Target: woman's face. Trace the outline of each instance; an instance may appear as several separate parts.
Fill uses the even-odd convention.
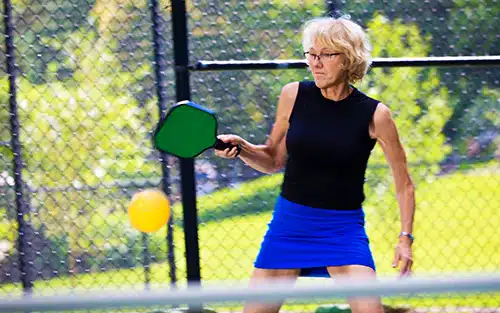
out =
[[[316,46],[311,48],[306,53],[306,58],[309,64],[309,67],[314,77],[315,82],[318,87],[322,89],[330,87],[346,81],[347,77],[345,72],[342,67],[344,57],[342,53],[340,53],[334,49],[327,47]]]

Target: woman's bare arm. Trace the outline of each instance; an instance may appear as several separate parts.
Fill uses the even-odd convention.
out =
[[[398,131],[389,108],[380,102],[374,114],[372,126],[372,133],[380,145],[391,168],[394,179],[396,190],[396,194],[400,209],[401,223],[401,232],[413,233],[413,228],[415,205],[414,185],[408,170],[405,151],[400,141]],[[401,274],[405,275],[409,273],[412,263],[411,246],[412,242],[408,237],[402,236],[398,245],[394,262],[394,268],[402,260]]]

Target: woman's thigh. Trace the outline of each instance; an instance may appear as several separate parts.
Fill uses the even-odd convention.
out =
[[[334,278],[354,280],[365,280],[367,281],[376,279],[376,274],[374,270],[368,266],[358,265],[348,265],[344,266],[336,266],[328,267],[328,271],[331,277]],[[347,300],[351,308],[352,313],[383,313],[384,311],[380,297],[372,296],[374,297],[352,297]]]
[[[275,279],[281,282],[290,281],[290,283],[294,283],[299,275],[299,269],[267,269],[255,268],[252,274],[250,281],[250,286],[260,286],[265,285],[267,281]],[[275,303],[246,303],[243,310],[243,313],[278,313],[284,301],[279,301]]]

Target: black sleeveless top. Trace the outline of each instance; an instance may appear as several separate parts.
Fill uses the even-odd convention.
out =
[[[352,86],[353,90],[348,97],[339,101],[329,100],[322,95],[320,90],[313,81],[305,81],[299,83],[299,89],[293,109],[290,116],[286,142],[288,157],[286,163],[283,183],[281,187],[281,196],[292,202],[317,208],[345,210],[360,209],[365,197],[363,190],[368,159],[376,141],[369,136],[369,125],[379,101],[372,99]]]

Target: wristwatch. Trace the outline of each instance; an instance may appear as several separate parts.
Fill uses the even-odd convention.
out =
[[[401,236],[405,236],[411,239],[412,243],[413,242],[415,238],[414,237],[411,233],[405,232],[400,232],[400,236],[399,234],[400,238]]]

